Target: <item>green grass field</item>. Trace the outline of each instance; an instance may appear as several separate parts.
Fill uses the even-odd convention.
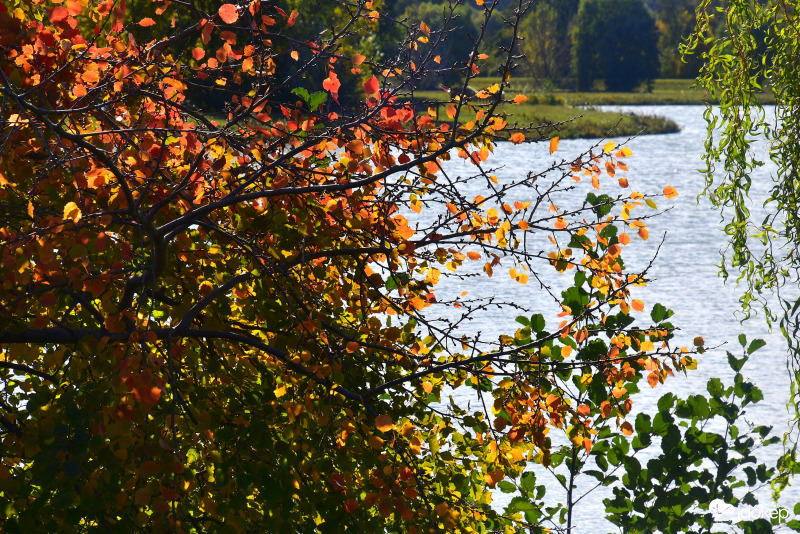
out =
[[[636,115],[617,112],[608,112],[565,105],[559,98],[543,100],[551,104],[539,103],[540,99],[534,95],[529,95],[529,101],[519,105],[510,104],[502,107],[507,116],[506,120],[511,128],[506,128],[505,132],[509,135],[515,131],[514,126],[523,128],[529,125],[535,126],[528,137],[548,138],[558,136],[565,139],[572,138],[597,138],[611,136],[628,136],[642,134],[670,133],[678,131],[678,126],[670,120],[652,115]],[[415,92],[415,101],[441,101],[448,96],[440,91]],[[474,120],[476,111],[464,108],[459,117],[459,122],[464,123]],[[444,104],[431,106],[438,110],[439,120],[447,121]],[[476,101],[476,107],[481,108],[480,101]]]

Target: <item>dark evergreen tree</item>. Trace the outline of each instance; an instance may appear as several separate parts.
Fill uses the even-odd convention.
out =
[[[658,36],[654,20],[641,0],[581,0],[573,33],[573,66],[579,90],[590,90],[596,80],[603,80],[607,91],[630,91],[645,81],[652,80],[659,72],[658,49]]]

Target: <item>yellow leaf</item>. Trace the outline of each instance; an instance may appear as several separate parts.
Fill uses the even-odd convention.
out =
[[[82,213],[75,202],[70,202],[65,205],[63,215],[63,220],[72,220],[75,224],[79,221],[82,216]]]
[[[287,392],[285,385],[282,385],[278,387],[273,391],[277,399],[285,395]]]
[[[622,153],[624,157],[628,157],[632,155],[632,153],[631,149],[627,147],[623,147],[621,150]]]
[[[560,138],[557,136],[550,140],[550,143],[549,148],[550,154],[552,154],[556,151],[557,151]]]
[[[614,142],[610,141],[604,145],[603,150],[605,153],[609,153],[613,152],[616,146]]]
[[[498,92],[500,88],[500,85],[498,84],[494,84],[487,88],[487,89],[490,93],[494,94]]]

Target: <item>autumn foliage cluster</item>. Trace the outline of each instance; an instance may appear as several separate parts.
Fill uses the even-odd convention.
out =
[[[630,149],[605,142],[568,161],[558,158],[558,138],[549,141],[552,167],[505,179],[489,168],[499,137],[512,127],[514,105],[525,97],[505,94],[504,84],[486,88],[483,99],[446,101],[446,118],[408,99],[420,77],[456,68],[465,83],[481,71],[481,42],[467,64],[442,66],[435,45],[449,34],[412,26],[392,58],[361,55],[358,43],[383,17],[377,1],[332,2],[336,24],[322,33],[303,33],[304,19],[313,18],[316,2],[239,1],[202,11],[195,2],[95,0],[0,3],[0,260],[3,266],[0,298],[0,523],[6,532],[341,532],[514,531],[547,521],[522,505],[502,511],[491,506],[494,491],[530,487],[530,472],[565,455],[585,460],[602,441],[634,432],[626,417],[640,377],[654,387],[677,370],[694,367],[693,351],[672,346],[668,311],[633,298],[647,276],[624,269],[624,249],[649,236],[645,220],[655,198],[635,191],[626,170]],[[509,275],[527,292],[547,270],[568,276],[570,288],[553,296],[551,309],[524,312],[520,330],[487,340],[464,328],[464,319],[480,314],[484,300],[436,290],[446,278]],[[505,21],[512,31],[502,75],[507,80],[515,61],[517,19]],[[534,129],[517,126],[510,139],[522,150],[539,140]],[[477,398],[470,410],[446,399],[455,390]],[[473,123],[458,120],[466,105],[478,108]],[[581,184],[593,191],[577,202],[573,190]],[[495,7],[480,1],[487,21]],[[530,243],[545,237],[549,251]],[[477,185],[481,195],[462,193]]]

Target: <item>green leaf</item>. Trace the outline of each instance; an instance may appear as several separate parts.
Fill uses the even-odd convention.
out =
[[[306,104],[309,104],[310,96],[309,91],[306,89],[301,87],[297,87],[292,90],[291,93],[296,95],[300,97]]]
[[[536,484],[536,478],[534,472],[525,472],[521,476],[519,485],[522,490],[529,493],[533,492]]]
[[[513,493],[517,491],[517,487],[513,484],[510,482],[503,480],[497,483],[500,490],[504,493]]]
[[[327,101],[328,95],[326,92],[319,91],[312,94],[308,102],[309,108],[313,111],[318,110],[316,109]]]
[[[656,303],[653,307],[650,315],[652,320],[656,323],[660,323],[673,315],[672,310],[669,310],[660,303]]]
[[[546,323],[544,318],[542,314],[535,314],[531,316],[530,325],[533,331],[540,333],[545,329]]]
[[[766,341],[762,339],[754,339],[750,344],[747,349],[747,353],[750,354],[758,350],[766,345]]]

